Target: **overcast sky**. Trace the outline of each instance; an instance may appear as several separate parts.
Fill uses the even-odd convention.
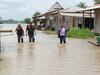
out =
[[[17,20],[22,20],[27,17],[31,17],[32,16],[34,12],[38,11],[42,13],[47,12],[45,11],[49,11],[48,10],[55,2],[59,2],[64,8],[72,7],[76,5],[81,1],[86,2],[86,4],[90,6],[93,5],[93,1],[91,0],[0,0],[0,16],[4,19],[11,19],[9,18]]]

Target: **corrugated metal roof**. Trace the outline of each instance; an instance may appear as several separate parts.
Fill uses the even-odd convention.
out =
[[[73,7],[65,9],[64,9],[59,12],[76,12],[82,10],[83,10],[83,8],[77,7]]]
[[[60,15],[71,17],[83,17],[83,14],[81,13],[60,13]],[[90,17],[90,14],[85,14],[84,13],[85,17]],[[92,16],[93,17],[94,17],[93,13]]]
[[[92,10],[99,9],[100,8],[100,4],[94,6],[84,9],[82,10],[84,11],[88,10]]]
[[[57,2],[47,11],[50,12],[60,9],[64,9],[63,8],[60,4],[61,3]],[[56,9],[57,8],[59,9]]]

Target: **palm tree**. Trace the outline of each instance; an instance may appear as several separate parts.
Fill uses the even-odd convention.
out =
[[[87,7],[86,3],[82,2],[80,2],[77,6],[77,7],[86,8],[87,8]]]
[[[100,0],[94,0],[95,4],[100,4]]]
[[[37,17],[42,13],[38,12],[35,12],[33,15],[33,21],[36,27],[37,24],[37,20],[38,22]]]

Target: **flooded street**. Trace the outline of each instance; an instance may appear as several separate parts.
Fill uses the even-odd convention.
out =
[[[59,44],[59,40],[56,35],[47,35],[39,31],[37,31],[36,38],[36,42],[34,43],[29,43],[28,41],[28,37],[25,36],[24,39],[24,43],[22,44],[23,43],[18,44],[17,41],[16,35],[6,36],[7,37],[2,37],[2,50],[0,64],[0,75],[100,75],[100,47],[97,47],[92,45],[87,42],[87,40],[71,39],[67,39],[67,44],[65,45],[61,45]]]

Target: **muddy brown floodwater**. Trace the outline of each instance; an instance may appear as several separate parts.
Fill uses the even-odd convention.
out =
[[[67,43],[65,46],[64,44],[62,45],[59,44],[59,40],[56,35],[47,35],[37,30],[36,41],[35,43],[30,43],[29,44],[28,39],[25,35],[24,39],[25,39],[23,44],[18,44],[17,41],[16,35],[6,36],[7,37],[2,37],[2,50],[0,64],[0,75],[100,75],[100,47],[96,47],[88,43],[87,40],[71,39],[67,39]]]

